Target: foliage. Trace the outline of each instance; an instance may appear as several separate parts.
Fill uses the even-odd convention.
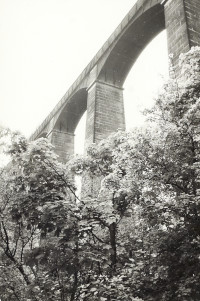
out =
[[[76,225],[78,218],[78,213],[75,201],[74,192],[74,185],[72,181],[61,164],[57,160],[57,156],[53,153],[51,145],[44,139],[29,143],[22,137],[17,134],[13,134],[11,138],[12,142],[9,148],[8,152],[12,157],[12,161],[1,173],[1,225],[0,232],[1,240],[0,245],[1,249],[2,269],[0,285],[0,294],[2,300],[41,300],[51,300],[57,293],[55,288],[61,280],[63,267],[63,261],[70,253],[73,258],[73,252],[65,246],[62,246],[61,240],[65,237],[70,242],[70,236],[66,233],[76,232]],[[57,274],[55,283],[52,288],[51,281],[44,281],[49,274],[53,282],[54,273]]]
[[[51,146],[45,138],[29,143],[21,136],[14,134],[8,151],[13,160],[1,173],[1,227],[0,258],[1,256],[0,293],[2,301],[13,300],[103,301],[125,300],[140,301],[187,301],[200,299],[200,171],[200,133],[199,129],[200,107],[200,50],[197,46],[179,59],[182,72],[179,79],[171,78],[157,99],[154,107],[146,113],[148,120],[146,127],[129,132],[118,132],[96,145],[90,145],[86,156],[74,158],[65,166],[58,162]],[[80,175],[84,178],[81,199],[77,198],[74,182],[74,175]]]

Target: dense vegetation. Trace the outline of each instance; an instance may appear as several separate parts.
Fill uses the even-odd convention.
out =
[[[86,156],[74,158],[66,165],[59,163],[52,147],[45,138],[30,143],[20,135],[8,133],[7,151],[11,157],[11,163],[1,170],[0,193],[0,295],[1,301],[105,301],[109,300],[146,301],[191,301],[200,300],[200,131],[200,49],[196,47],[180,58],[181,75],[178,80],[172,77],[156,100],[155,106],[146,113],[148,121],[142,129],[136,129],[132,132],[118,132],[99,144],[90,146]],[[81,199],[77,196],[74,181],[74,175],[81,175],[85,180]]]

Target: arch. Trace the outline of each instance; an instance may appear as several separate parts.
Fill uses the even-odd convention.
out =
[[[188,51],[192,46],[196,46],[200,44],[200,34],[199,29],[200,22],[197,14],[191,17],[191,11],[199,10],[196,4],[197,0],[184,1],[176,0],[138,0],[113,33],[83,71],[65,94],[57,105],[50,113],[40,126],[30,138],[30,140],[36,139],[39,135],[45,131],[49,133],[49,137],[58,150],[58,153],[62,153],[63,159],[66,159],[66,150],[69,149],[72,154],[74,142],[73,139],[74,131],[81,117],[87,108],[86,143],[97,142],[114,132],[119,128],[124,129],[125,125],[123,102],[123,84],[128,74],[134,63],[142,51],[152,39],[166,27],[167,31],[168,50],[175,55],[173,63],[177,67],[179,53]],[[176,68],[177,76],[179,73],[178,67]]]
[[[78,90],[69,100],[63,109],[60,113],[54,126],[54,129],[59,131],[60,132],[64,132],[68,133],[73,134],[79,121],[86,110],[87,108],[87,92],[86,88],[81,88],[83,89]]]
[[[132,21],[133,22],[127,26],[126,30],[122,32],[117,41],[109,53],[100,71],[98,76],[98,80],[111,84],[115,86],[122,87],[127,76],[134,63],[140,54],[143,50],[155,36],[159,34],[165,27],[164,7],[159,3],[149,8]]]
[[[30,140],[34,140],[45,130],[50,133],[55,129],[60,129],[69,130],[74,133],[74,129],[77,124],[78,120],[73,123],[68,113],[64,112],[69,108],[72,113],[77,112],[80,114],[77,109],[73,109],[72,101],[76,101],[76,95],[83,87],[89,89],[94,82],[98,80],[121,88],[129,71],[142,50],[149,43],[151,39],[163,29],[165,28],[164,8],[162,4],[162,0],[138,0],[137,2],[125,17],[120,24],[87,66],[68,90],[56,106],[33,134],[31,135]],[[67,121],[64,120],[64,115],[67,119]]]

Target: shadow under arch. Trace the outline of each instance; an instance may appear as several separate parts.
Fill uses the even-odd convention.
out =
[[[86,110],[87,106],[87,92],[86,88],[81,88],[73,94],[73,95],[67,102],[63,108],[56,117],[52,130],[49,135],[50,142],[55,146],[55,151],[59,157],[59,160],[64,163],[65,163],[69,160],[70,156],[74,154],[74,133],[78,123],[82,116]]]
[[[82,88],[75,93],[67,103],[61,112],[61,113],[58,117],[54,127],[54,129],[63,132],[74,134],[76,127],[87,108],[87,92],[86,88]]]
[[[141,15],[133,20],[133,21],[120,36],[110,52],[101,69],[98,76],[98,80],[111,84],[118,87],[122,87],[129,72],[140,54],[151,41],[154,38],[163,30],[165,29],[165,25],[164,6],[159,3],[151,7],[146,9]]]

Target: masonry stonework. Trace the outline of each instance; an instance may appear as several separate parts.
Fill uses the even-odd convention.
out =
[[[125,130],[125,119],[124,110],[123,93],[123,89],[106,83],[96,81],[88,90],[87,111],[86,134],[86,146],[92,143],[97,143],[103,139],[107,137],[112,133],[117,131],[118,129]]]
[[[179,55],[182,53],[189,51],[192,46],[200,46],[200,0],[169,0],[165,2],[165,20],[167,32],[168,50],[169,54],[173,54],[173,58],[172,60],[174,65],[176,66],[178,61]],[[177,76],[179,71],[179,68],[177,68]]]
[[[74,153],[74,134],[65,132],[62,132],[58,130],[53,130],[49,136],[49,138],[51,142],[55,147],[55,151],[58,156],[59,154],[59,160],[64,163],[66,163],[67,159],[68,161],[71,154],[72,156]]]
[[[143,50],[154,37],[166,27],[167,33],[168,51],[174,55],[173,62],[178,77],[179,75],[179,69],[177,66],[178,58],[181,53],[186,52],[193,46],[200,46],[200,0],[138,0],[106,42],[72,85],[54,109],[30,138],[32,140],[36,139],[41,136],[45,132],[51,141],[55,145],[55,149],[64,163],[70,155],[74,153],[74,131],[83,113],[87,110],[86,139],[86,146],[91,143],[97,143],[119,129],[125,130],[125,124],[123,98],[123,84],[130,70],[140,54]]]

